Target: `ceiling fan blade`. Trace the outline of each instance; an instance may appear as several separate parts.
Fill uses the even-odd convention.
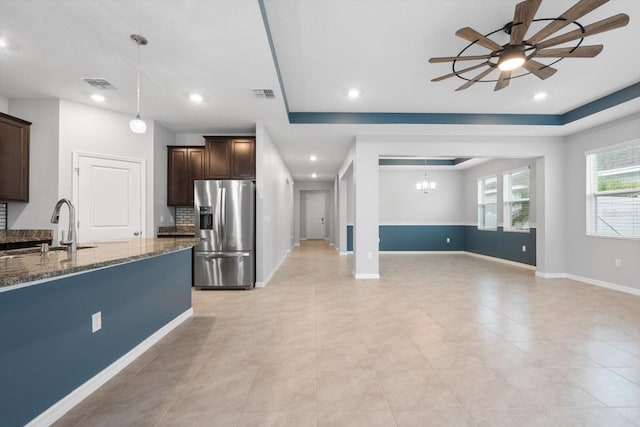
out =
[[[530,38],[527,40],[530,44],[535,45],[540,41],[544,40],[552,34],[556,32],[597,8],[610,0],[581,0],[566,11],[555,20],[551,22]]]
[[[532,21],[541,3],[541,0],[527,0],[517,4],[514,15],[513,22],[514,25],[511,27],[510,42],[511,45],[519,45],[521,44]]]
[[[471,56],[449,57],[438,57],[430,58],[429,61],[431,63],[440,63],[445,62],[462,61],[475,60],[488,59],[492,56],[490,55],[479,55],[475,56]]]
[[[492,40],[481,34],[469,27],[465,27],[457,31],[455,34],[460,37],[473,43],[476,42],[476,43],[493,51],[502,49],[502,46]]]
[[[590,58],[597,56],[603,49],[603,45],[592,45],[590,46],[580,46],[576,48],[562,48],[550,49],[538,50],[535,55],[537,57],[562,58],[569,57]]]
[[[454,76],[485,66],[489,64],[486,62],[484,63],[478,64],[474,66],[452,73],[447,74],[442,76],[440,76],[431,80],[433,82],[441,81]]]
[[[604,32],[614,29],[622,27],[627,25],[629,21],[629,16],[625,14],[621,13],[589,25],[584,27],[584,32],[580,29],[575,30],[542,42],[537,45],[537,49],[543,49],[574,40]]]
[[[543,80],[549,78],[558,71],[555,68],[547,66],[543,64],[533,60],[529,59],[523,65],[523,67],[533,74],[539,78]]]
[[[494,88],[494,92],[502,89],[508,86],[509,85],[512,72],[511,70],[507,71],[502,71],[498,80]]]
[[[493,71],[495,69],[492,67],[488,67],[488,69],[479,74],[475,77],[458,88],[455,90],[458,91],[464,90],[466,89]]]

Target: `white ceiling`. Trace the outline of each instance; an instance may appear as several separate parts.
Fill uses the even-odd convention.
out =
[[[88,96],[95,92],[81,78],[100,77],[111,81],[119,90],[107,93],[103,108],[135,115],[136,46],[128,38],[133,33],[145,35],[150,43],[141,49],[141,116],[154,119],[174,132],[204,133],[251,133],[257,121],[265,124],[296,180],[307,180],[313,171],[322,179],[333,179],[355,135],[563,135],[640,110],[638,99],[566,126],[392,125],[289,124],[283,96],[258,0],[146,0],[142,1],[0,0],[0,35],[9,45],[0,51],[0,97],[56,97],[93,105]],[[430,79],[450,72],[450,65],[427,63],[431,56],[454,56],[469,43],[453,35],[458,29],[469,25],[484,35],[510,22],[517,0],[330,0],[322,1],[264,0],[265,8],[289,108],[293,112],[356,112],[560,114],[640,81],[640,60],[635,43],[640,39],[640,0],[613,0],[578,21],[585,25],[623,11],[632,17],[629,26],[585,39],[584,44],[605,44],[603,52],[595,59],[566,59],[556,64],[557,74],[544,82],[531,75],[513,80],[508,88],[494,93],[492,83],[478,83],[466,91],[454,92],[463,82],[455,77],[435,84]],[[574,4],[574,0],[545,0],[536,17],[554,18]],[[251,88],[274,88],[276,100],[254,98]],[[202,92],[206,101],[196,106],[187,100],[190,92]],[[550,93],[546,101],[537,104],[530,97],[540,89]],[[361,89],[361,98],[352,101],[344,95],[351,86]],[[312,152],[320,158],[314,165],[307,160]]]

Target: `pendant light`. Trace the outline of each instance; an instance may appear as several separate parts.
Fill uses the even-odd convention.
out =
[[[130,37],[133,42],[137,44],[138,54],[137,84],[137,113],[135,118],[130,121],[130,128],[132,132],[142,134],[146,132],[146,124],[140,117],[140,45],[147,45],[148,42],[146,38],[140,35],[132,34]]]
[[[434,181],[429,181],[428,175],[425,172],[424,179],[424,180],[416,183],[416,187],[417,191],[420,191],[426,194],[436,189],[436,182]]]

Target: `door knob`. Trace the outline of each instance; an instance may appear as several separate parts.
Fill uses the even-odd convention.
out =
[[[135,231],[133,234],[135,235],[133,236],[137,236],[141,234],[140,233],[139,231]]]

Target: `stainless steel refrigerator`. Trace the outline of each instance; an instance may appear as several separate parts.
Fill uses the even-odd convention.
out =
[[[255,281],[255,183],[249,180],[196,180],[194,184],[194,208],[195,236],[203,239],[194,249],[194,286],[203,289],[248,289],[254,287]]]

